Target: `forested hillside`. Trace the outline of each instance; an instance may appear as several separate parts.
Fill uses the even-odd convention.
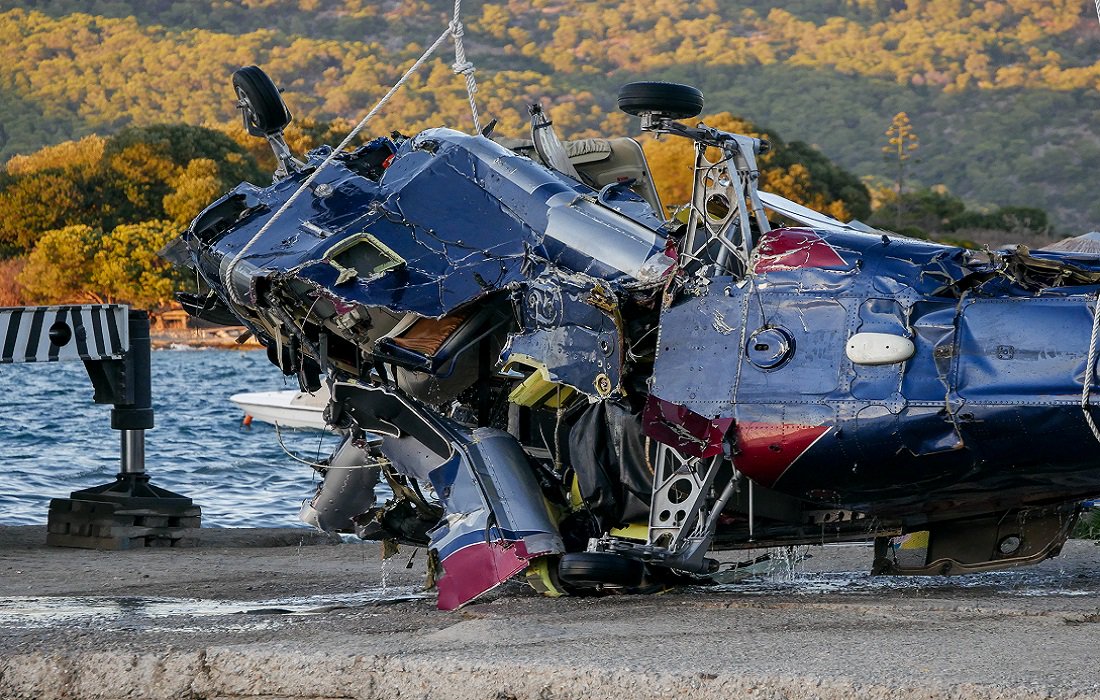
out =
[[[465,0],[468,53],[478,66],[482,112],[501,121],[500,132],[516,134],[524,128],[524,103],[545,96],[563,134],[627,133],[634,125],[613,106],[618,84],[640,78],[690,82],[705,90],[708,113],[729,112],[813,146],[851,171],[891,181],[894,167],[883,157],[884,133],[896,112],[907,111],[921,142],[906,176],[916,186],[942,185],[974,206],[1023,205],[1047,209],[1057,227],[1068,233],[1100,227],[1100,201],[1091,194],[1100,161],[1100,142],[1091,123],[1100,110],[1100,26],[1091,3],[1056,0],[795,0],[779,3],[760,0],[657,0],[617,3],[600,0]],[[94,133],[106,136],[130,125],[165,123],[224,126],[236,118],[228,76],[237,66],[258,63],[277,78],[294,113],[325,121],[358,118],[445,27],[452,0],[6,0],[0,13],[0,159]],[[372,132],[446,124],[469,128],[464,91],[445,51],[384,114]]]

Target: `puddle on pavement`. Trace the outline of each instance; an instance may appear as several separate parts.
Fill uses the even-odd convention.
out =
[[[246,601],[130,596],[20,596],[0,598],[0,629],[47,627],[63,623],[79,621],[97,622],[118,621],[124,622],[187,616],[218,616],[237,615],[256,618],[256,624],[238,618],[239,627],[253,628],[261,625],[273,615],[314,615],[344,609],[364,608],[423,599],[433,595],[412,587],[389,587],[342,594],[284,598],[256,601]]]
[[[894,593],[904,595],[929,596],[990,595],[1020,597],[1071,597],[1096,595],[1097,591],[1090,581],[1082,581],[1063,571],[1026,567],[1009,570],[957,576],[872,576],[866,571],[812,572],[804,570],[803,560],[813,556],[801,548],[785,548],[771,551],[771,559],[731,573],[729,582],[703,589],[714,592],[753,595],[780,595],[807,596],[831,594],[856,595],[888,595]]]
[[[435,592],[425,592],[416,587],[385,586],[341,594],[250,601],[128,596],[25,596],[0,598],[0,629],[43,628],[71,622],[129,624],[142,624],[148,620],[193,617],[223,617],[216,622],[219,629],[257,629],[276,625],[285,616],[315,615],[343,609],[366,608],[415,600],[434,599]],[[917,577],[871,576],[865,571],[818,572],[805,570],[806,548],[771,550],[768,560],[731,572],[731,582],[694,589],[701,595],[727,594],[763,596],[867,595],[942,596],[1070,597],[1099,595],[1095,582],[1062,570],[1027,568],[954,577]],[[205,624],[201,628],[173,625],[170,629],[178,632],[209,630]]]
[[[952,577],[905,577],[871,576],[865,572],[831,572],[827,573],[805,573],[774,579],[764,575],[757,575],[734,582],[703,589],[716,592],[756,595],[790,595],[807,596],[829,594],[845,594],[864,595],[897,593],[923,595],[940,594],[947,596],[956,596],[964,592],[968,594],[990,594],[1023,597],[1069,597],[1095,595],[1096,591],[1067,587],[1071,583],[1062,577],[1051,576],[1025,577],[1011,572],[998,572]]]

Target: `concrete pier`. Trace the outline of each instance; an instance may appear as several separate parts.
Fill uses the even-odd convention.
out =
[[[85,699],[238,698],[474,699],[685,698],[825,699],[842,698],[1100,698],[1100,549],[1090,542],[1071,541],[1064,556],[1028,570],[953,579],[868,579],[869,549],[856,547],[815,548],[792,583],[782,576],[715,589],[683,589],[660,595],[551,600],[539,597],[522,584],[506,584],[479,603],[445,614],[419,592],[425,557],[404,548],[383,567],[375,544],[339,543],[306,530],[202,530],[202,545],[192,550],[90,551],[45,548],[45,527],[0,528],[0,697]]]

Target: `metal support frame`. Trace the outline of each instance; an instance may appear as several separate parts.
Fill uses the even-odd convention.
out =
[[[713,487],[720,463],[720,458],[705,460],[686,457],[667,445],[659,445],[655,463],[655,475],[650,514],[649,533],[649,544],[666,547],[675,552],[684,542],[687,537],[696,532],[702,523],[698,516],[706,497]]]
[[[717,130],[702,124],[691,128],[659,113],[642,114],[642,130],[688,138],[694,142],[696,154],[690,215],[686,235],[680,245],[680,266],[692,274],[743,276],[749,272],[749,258],[759,236],[771,230],[757,188],[759,171],[755,156],[767,153],[771,147],[767,140]],[[674,449],[661,444],[657,455],[647,544],[642,544],[610,536],[591,541],[590,550],[615,553],[678,570],[703,575],[717,571],[718,562],[705,556],[713,540],[720,515],[743,479],[737,469],[723,470],[725,458],[720,456],[707,460],[686,457]],[[709,149],[717,149],[720,157],[714,162],[707,157]]]
[[[680,249],[680,264],[687,270],[702,271],[709,266],[714,266],[706,274],[729,274],[740,276],[747,272],[749,257],[758,237],[753,235],[750,214],[760,235],[771,230],[758,192],[759,170],[755,157],[771,150],[767,140],[722,131],[703,125],[689,127],[659,114],[643,114],[641,129],[659,134],[670,134],[691,139],[695,144],[696,155],[690,215],[687,233]],[[706,155],[711,148],[719,150],[719,158],[712,162]]]
[[[660,445],[656,457],[654,486],[650,512],[649,540],[645,545],[614,537],[605,537],[595,541],[590,550],[610,552],[677,570],[702,575],[714,573],[718,568],[718,562],[706,556],[714,537],[719,517],[740,483],[740,473],[733,469],[724,478],[724,483],[719,479],[725,459],[722,455],[707,460],[685,457],[671,447]]]
[[[112,405],[111,428],[120,431],[120,466],[115,482],[71,493],[70,498],[52,498],[48,518],[47,545],[105,549],[124,549],[147,546],[180,546],[194,543],[194,531],[200,527],[201,511],[190,499],[152,484],[145,468],[145,431],[154,427],[151,392],[151,349],[148,313],[117,305],[88,305],[82,306],[0,308],[1,363],[82,360],[94,388],[93,402]]]

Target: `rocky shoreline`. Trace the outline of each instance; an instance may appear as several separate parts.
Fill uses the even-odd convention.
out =
[[[254,350],[263,348],[254,338],[249,337],[241,342],[237,340],[247,330],[243,327],[215,327],[203,329],[164,329],[151,331],[151,345],[154,350],[195,348],[194,349],[208,348],[242,350]]]

